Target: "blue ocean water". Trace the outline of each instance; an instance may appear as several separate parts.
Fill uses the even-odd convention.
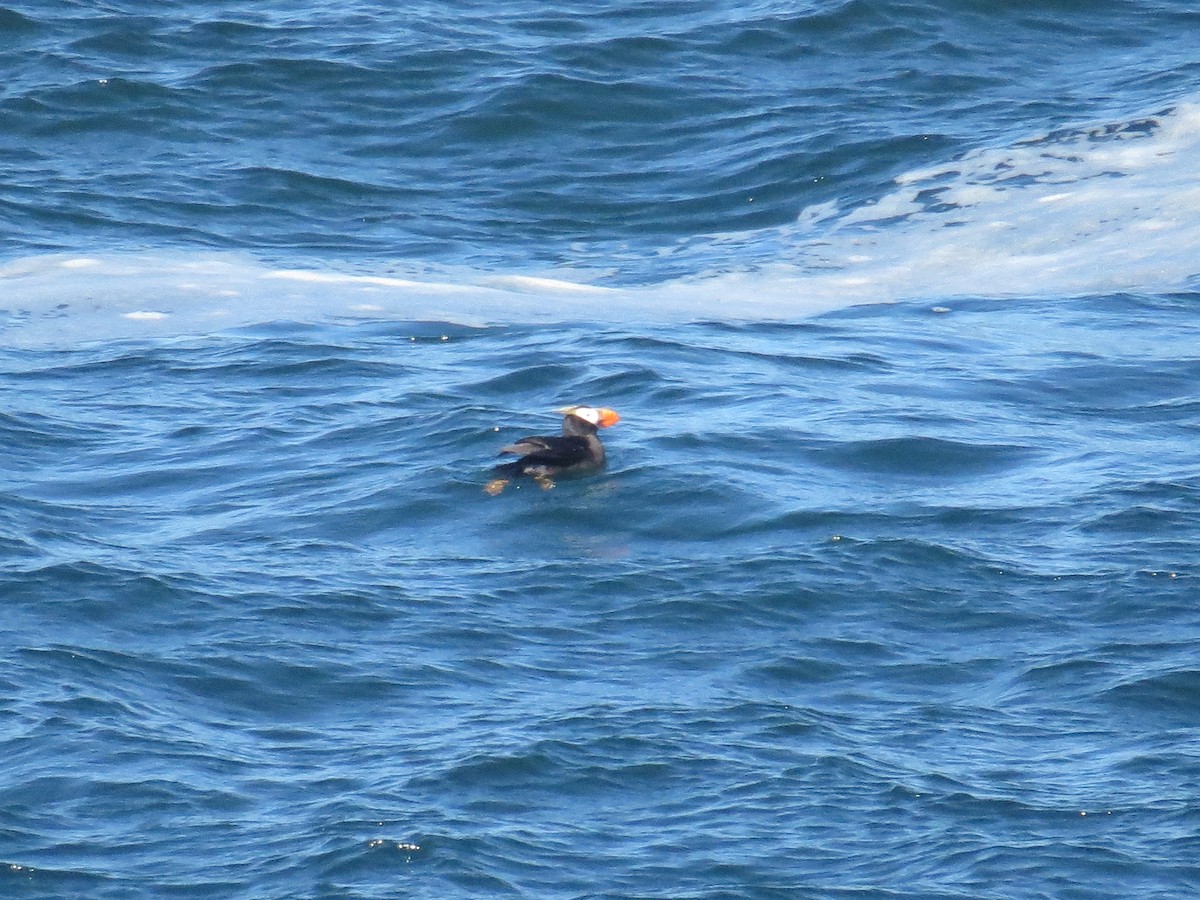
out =
[[[0,0],[0,750],[0,896],[31,898],[655,897],[1192,898],[1200,891],[1200,457],[1200,264],[1200,11],[1181,0],[988,4],[958,0],[541,4],[285,3]],[[605,473],[484,493],[497,449],[520,435],[558,429],[554,408],[582,401],[617,408]]]

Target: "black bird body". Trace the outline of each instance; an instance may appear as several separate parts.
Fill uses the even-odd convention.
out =
[[[500,453],[516,455],[520,459],[498,465],[494,469],[495,477],[485,489],[490,493],[499,493],[511,478],[523,476],[534,478],[543,488],[553,487],[552,478],[592,473],[604,467],[606,460],[605,450],[597,435],[598,429],[615,423],[620,417],[612,410],[589,407],[571,407],[560,410],[564,415],[561,436],[526,436],[500,449]]]
[[[585,436],[529,436],[501,449],[501,453],[520,455],[518,460],[496,466],[495,471],[499,474],[514,476],[523,475],[548,477],[569,473],[585,473],[601,469],[605,463],[605,452],[602,444],[594,434]]]

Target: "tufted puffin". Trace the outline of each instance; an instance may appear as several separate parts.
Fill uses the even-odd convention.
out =
[[[519,460],[494,466],[495,476],[485,487],[485,491],[493,496],[499,494],[513,477],[530,476],[545,490],[554,488],[554,476],[584,474],[596,471],[605,466],[605,450],[597,436],[598,429],[611,426],[620,420],[618,414],[611,409],[585,406],[571,406],[556,410],[564,416],[561,436],[526,436],[500,450],[500,454],[514,454],[520,456]]]

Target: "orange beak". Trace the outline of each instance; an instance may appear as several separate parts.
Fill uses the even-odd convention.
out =
[[[598,411],[600,412],[599,425],[606,428],[615,424],[621,419],[616,411],[606,408],[600,408]]]

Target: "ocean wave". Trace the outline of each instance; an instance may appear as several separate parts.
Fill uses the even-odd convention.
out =
[[[996,149],[982,149],[952,162],[902,176],[890,194],[847,212],[832,206],[807,210],[795,228],[730,236],[706,251],[704,264],[711,272],[649,284],[626,286],[589,271],[503,272],[458,269],[387,272],[276,267],[245,257],[197,252],[35,257],[7,261],[0,273],[6,296],[3,327],[12,341],[35,341],[72,335],[105,338],[193,333],[272,321],[404,319],[474,323],[557,321],[793,320],[850,305],[908,300],[946,304],[962,297],[1034,297],[1123,291],[1164,292],[1186,290],[1196,272],[1190,249],[1200,240],[1200,196],[1189,185],[1200,142],[1200,113],[1184,103],[1159,116],[1100,127],[1073,129]],[[271,177],[299,180],[315,197],[361,190],[355,183],[281,170]]]

